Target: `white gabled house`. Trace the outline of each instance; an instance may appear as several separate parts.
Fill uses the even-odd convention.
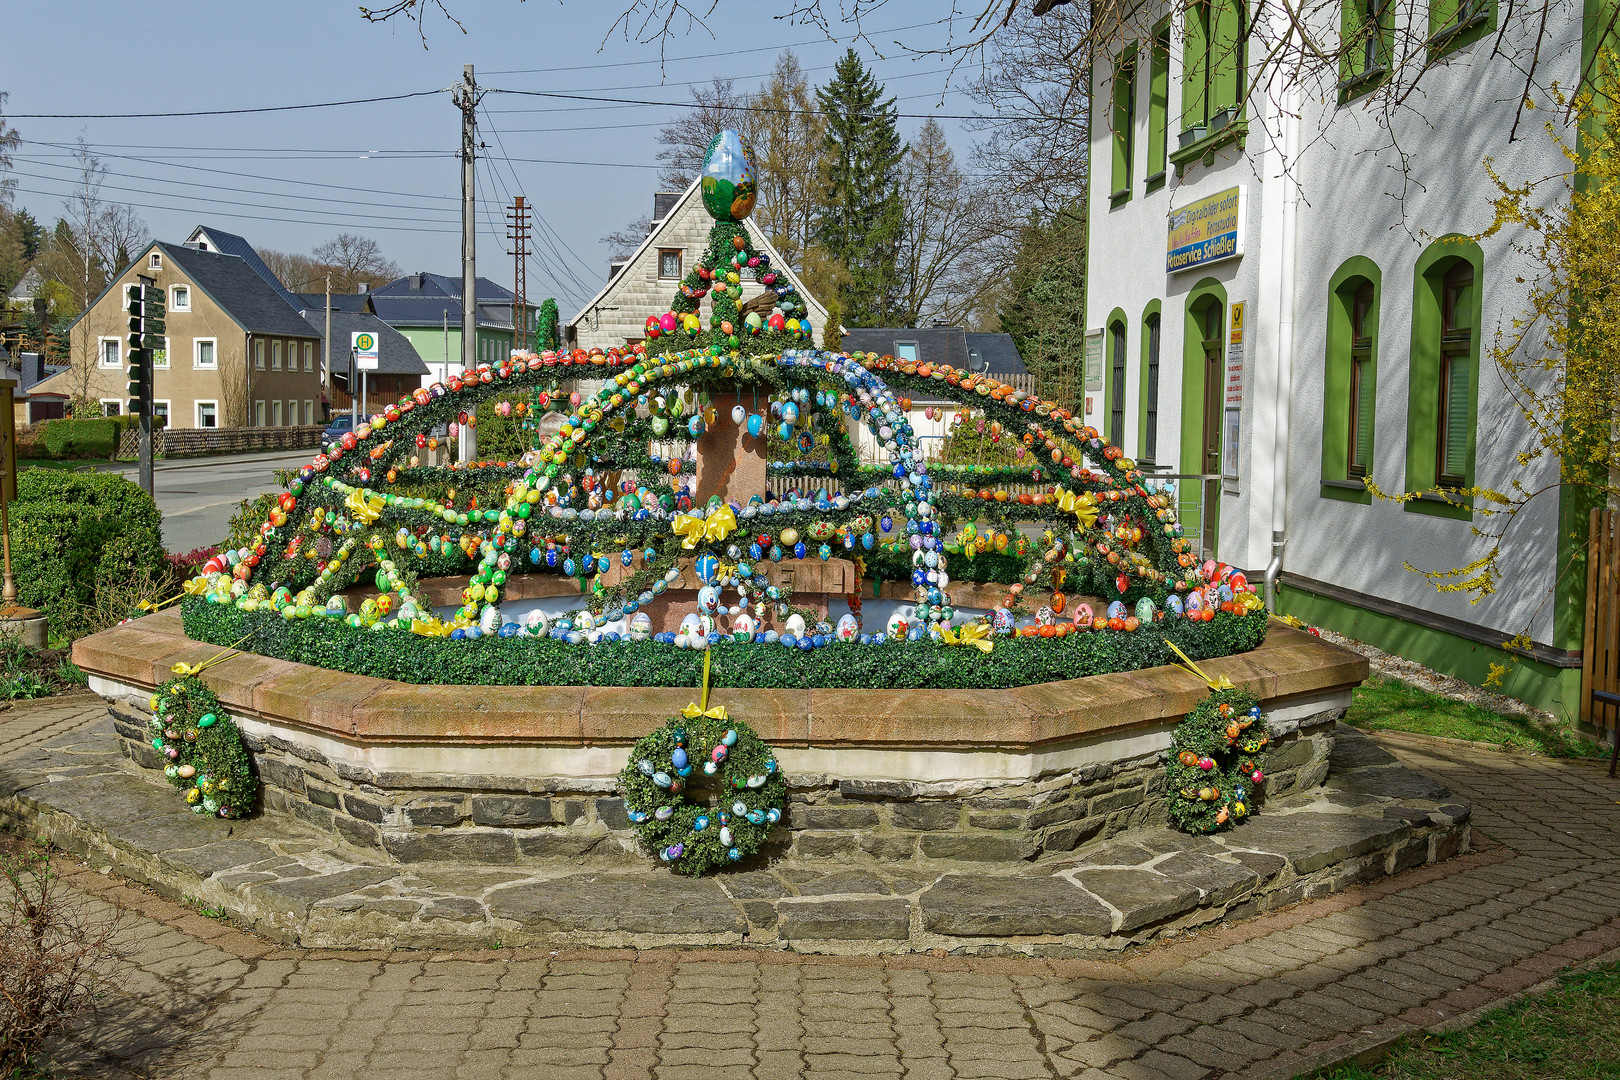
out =
[[[697,181],[681,193],[656,193],[651,230],[628,260],[613,265],[608,282],[564,327],[564,343],[571,348],[605,348],[643,339],[647,317],[670,311],[682,278],[706,249],[713,220],[703,205]],[[755,220],[750,216],[743,222],[756,249],[769,256],[772,268],[779,274],[784,274],[808,306],[811,323],[819,335],[828,317],[825,307],[807,290],[797,274],[777,252]],[[763,292],[765,287],[744,279],[743,302]],[[703,307],[705,323],[708,319],[706,302]]]

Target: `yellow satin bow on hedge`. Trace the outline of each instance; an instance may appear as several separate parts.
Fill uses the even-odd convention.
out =
[[[186,595],[201,595],[207,592],[210,586],[210,581],[205,577],[199,576],[187,580],[182,587]]]
[[[435,617],[427,620],[412,620],[410,627],[413,633],[424,636],[437,636],[444,637],[449,635],[452,628]]]
[[[370,524],[380,517],[387,502],[380,496],[374,494],[368,497],[360,490],[353,490],[347,497],[345,504],[356,519],[363,524]]]
[[[1173,642],[1166,640],[1165,643],[1184,661],[1186,669],[1204,681],[1214,691],[1228,690],[1236,688],[1229,678],[1223,675],[1212,677],[1203,671],[1177,646]]]
[[[683,537],[682,546],[686,549],[693,549],[700,540],[720,541],[726,537],[737,528],[737,517],[729,506],[721,506],[705,519],[693,515],[677,514],[672,525],[672,532]]]
[[[977,648],[986,653],[992,652],[994,642],[990,640],[990,627],[983,622],[970,622],[954,632],[948,625],[941,625],[941,638],[949,645],[969,645]]]
[[[701,695],[701,704],[691,703],[682,710],[682,715],[689,719],[694,719],[701,716],[724,721],[729,719],[724,706],[708,707],[710,670],[712,654],[705,648]]]
[[[1058,505],[1063,512],[1075,514],[1084,528],[1090,528],[1095,524],[1098,512],[1091,494],[1077,495],[1063,488],[1058,495]]]

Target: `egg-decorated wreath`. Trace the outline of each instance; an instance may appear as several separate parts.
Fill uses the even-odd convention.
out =
[[[714,867],[744,859],[759,850],[770,828],[782,818],[787,789],[773,751],[748,725],[728,718],[720,707],[701,712],[694,706],[637,742],[619,779],[629,819],[647,847],[677,871],[696,876]]]
[[[196,675],[180,675],[165,682],[150,699],[153,715],[149,722],[150,745],[164,757],[164,777],[183,794],[192,812],[227,818],[241,818],[252,812],[256,801],[258,784],[239,732],[215,694]]]
[[[1167,798],[1170,819],[1180,830],[1196,834],[1211,833],[1231,827],[1253,812],[1255,801],[1265,780],[1265,749],[1270,741],[1260,703],[1252,696],[1236,689],[1221,689],[1199,703],[1175,729],[1167,761]]]

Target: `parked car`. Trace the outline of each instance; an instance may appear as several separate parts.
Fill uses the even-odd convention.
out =
[[[353,431],[355,426],[352,415],[345,413],[334,416],[329,424],[322,434],[321,443],[323,449],[340,440],[342,436]]]

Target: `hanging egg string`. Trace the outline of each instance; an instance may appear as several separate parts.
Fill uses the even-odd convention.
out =
[[[709,706],[712,653],[705,651],[700,700],[636,743],[619,778],[628,818],[646,846],[673,869],[694,876],[718,866],[739,862],[759,850],[772,826],[781,820],[787,791],[774,751],[746,724],[730,718],[724,706]],[[695,783],[708,789],[710,798],[695,803],[687,794]]]

